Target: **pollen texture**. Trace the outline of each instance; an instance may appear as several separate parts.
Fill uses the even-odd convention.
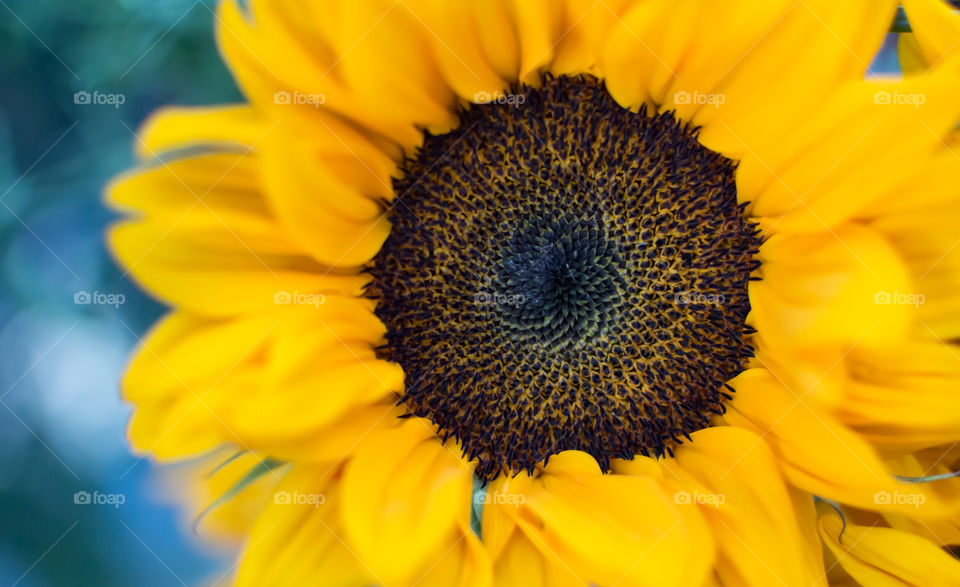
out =
[[[392,231],[372,265],[368,295],[377,300],[376,313],[388,329],[380,355],[401,365],[407,375],[402,401],[413,414],[437,423],[444,439],[457,438],[481,479],[532,469],[558,452],[574,449],[590,453],[605,470],[613,457],[661,456],[721,412],[732,391],[725,383],[741,371],[751,354],[747,285],[757,267],[758,234],[737,201],[733,162],[701,146],[695,130],[677,121],[671,113],[632,112],[618,105],[597,78],[544,77],[541,87],[516,86],[508,97],[463,109],[457,129],[442,135],[426,134],[422,147],[403,163],[389,210]]]

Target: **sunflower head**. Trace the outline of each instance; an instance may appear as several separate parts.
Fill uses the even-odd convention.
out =
[[[399,200],[388,210],[393,230],[372,263],[370,294],[377,302],[376,313],[388,328],[382,357],[398,362],[407,374],[403,403],[461,442],[469,458],[478,460],[477,475],[486,481],[501,473],[529,472],[558,452],[577,449],[591,454],[607,470],[611,458],[631,458],[636,454],[661,456],[723,411],[723,385],[740,371],[751,354],[744,322],[749,311],[747,288],[759,240],[736,198],[733,162],[699,145],[695,130],[672,115],[631,111],[619,105],[595,76],[544,77],[539,87],[518,84],[506,95],[520,98],[462,108],[457,129],[441,135],[427,135],[421,148],[402,165],[403,175],[393,185]]]
[[[582,585],[807,585],[895,578],[903,584],[950,584],[960,565],[930,537],[955,544],[960,480],[956,479],[960,370],[957,230],[960,159],[955,154],[960,62],[947,58],[924,75],[899,81],[863,79],[896,11],[897,0],[711,1],[644,0],[347,1],[253,0],[249,12],[228,0],[220,10],[220,43],[250,104],[161,114],[143,132],[145,151],[176,151],[180,157],[118,183],[113,201],[145,212],[113,230],[115,249],[134,275],[176,309],[150,336],[124,382],[138,408],[130,432],[136,444],[168,457],[189,456],[221,444],[238,444],[267,463],[291,462],[253,531],[238,582],[247,585],[341,584]],[[939,0],[904,0],[909,13],[938,14]],[[470,499],[483,510],[471,528]],[[904,93],[924,99],[878,101]]]

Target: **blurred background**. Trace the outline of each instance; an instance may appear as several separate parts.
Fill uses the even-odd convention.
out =
[[[207,104],[240,100],[240,95],[218,55],[213,38],[215,0],[0,0],[0,521],[0,584],[23,586],[201,585],[215,580],[232,563],[232,553],[215,550],[192,534],[188,517],[162,496],[153,463],[131,456],[123,436],[130,409],[118,396],[118,381],[131,349],[164,308],[138,292],[114,265],[104,247],[103,230],[113,217],[101,204],[102,186],[114,175],[132,165],[133,132],[150,112],[162,104]]]
[[[157,467],[130,454],[123,435],[130,409],[118,396],[118,380],[132,348],[164,308],[141,294],[114,265],[104,247],[103,231],[113,216],[101,203],[102,186],[114,175],[132,165],[133,132],[151,111],[164,104],[209,104],[242,99],[216,50],[213,38],[215,0],[0,0],[0,520],[0,584],[15,586],[207,585],[228,573],[236,554],[204,543],[191,532],[189,518],[162,494]],[[876,72],[894,71],[895,61],[890,42],[873,67]]]

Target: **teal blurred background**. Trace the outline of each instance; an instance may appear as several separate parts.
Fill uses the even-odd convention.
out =
[[[202,544],[184,523],[184,514],[159,495],[153,464],[130,455],[123,433],[130,410],[117,394],[119,376],[136,341],[164,309],[138,291],[113,264],[104,247],[103,230],[114,216],[101,205],[102,186],[114,175],[132,165],[133,132],[150,112],[163,104],[208,104],[240,100],[239,94],[221,61],[213,41],[215,0],[0,0],[0,521],[0,584],[22,586],[207,585],[229,570],[235,554]],[[123,504],[74,503],[79,491],[108,497]],[[890,43],[873,68],[891,72],[896,66]],[[95,104],[97,95],[116,104]]]
[[[103,230],[113,216],[101,203],[103,185],[116,173],[133,165],[133,134],[146,115],[162,104],[208,104],[241,99],[212,42],[215,0],[87,0],[0,0],[0,521],[0,584],[23,586],[203,585],[227,569],[233,555],[204,546],[184,522],[184,514],[162,497],[154,482],[158,474],[149,460],[138,461],[128,450],[123,435],[130,409],[118,398],[118,378],[138,337],[163,310],[138,291],[113,264],[104,247]],[[75,493],[122,496],[122,504],[75,503]],[[86,103],[78,92],[121,95],[121,105]],[[120,300],[123,304],[94,303]]]

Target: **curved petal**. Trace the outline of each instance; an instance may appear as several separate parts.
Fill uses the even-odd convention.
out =
[[[359,295],[369,278],[358,271],[334,271],[316,262],[297,244],[290,239],[267,206],[259,189],[261,180],[254,154],[212,154],[177,160],[128,174],[113,182],[108,191],[109,202],[114,206],[139,212],[141,217],[116,223],[109,235],[111,249],[122,265],[148,290],[175,306],[201,314],[220,316],[272,309],[281,292],[308,292],[327,295]]]
[[[283,458],[323,461],[340,459],[366,432],[390,424],[400,412],[392,406],[396,392],[402,391],[403,373],[398,365],[374,358],[372,345],[382,333],[382,326],[358,300],[330,300],[327,308],[288,306],[277,312],[233,320],[214,320],[175,312],[157,325],[141,345],[123,380],[124,395],[137,406],[130,428],[130,441],[138,450],[149,451],[161,458],[191,456],[228,442]]]
[[[914,293],[907,270],[893,248],[872,230],[849,224],[836,231],[814,236],[773,235],[760,247],[759,258],[763,263],[760,280],[750,283],[752,319],[761,336],[770,346],[835,348],[844,351],[851,347],[891,347],[905,337],[916,308],[893,297]]]
[[[452,585],[459,587],[490,587],[501,583],[493,583],[493,572],[491,560],[482,543],[469,526],[460,523],[454,533],[449,547],[442,553],[438,559],[430,563],[426,571],[418,577],[415,584],[427,587],[448,587]]]
[[[667,85],[676,72],[693,27],[697,6],[696,1],[686,1],[677,3],[659,0],[638,3],[629,10],[611,31],[602,53],[601,65],[608,91],[622,106],[635,109],[644,104],[656,107],[666,99]]]
[[[879,3],[866,0],[838,3],[825,0],[798,3],[785,0],[759,4],[745,0],[733,2],[691,0],[679,2],[654,1],[637,4],[612,31],[604,52],[603,69],[611,93],[623,106],[636,107],[645,102],[665,110],[676,109],[678,117],[704,127],[700,138],[709,148],[729,156],[740,156],[787,134],[843,81],[861,78],[893,18],[896,2],[889,0]]]
[[[574,75],[584,73],[602,76],[601,61],[603,47],[611,31],[619,22],[631,5],[635,3],[634,0],[607,0],[600,2],[593,0],[565,0],[564,20],[561,34],[556,47],[554,60],[550,68],[553,73],[559,75]]]
[[[740,158],[751,152],[761,152],[764,148],[775,149],[784,144],[783,138],[808,131],[816,124],[816,116],[810,116],[844,82],[863,79],[870,62],[881,46],[895,13],[896,1],[857,0],[839,3],[828,0],[776,3],[782,11],[771,25],[750,31],[756,40],[743,54],[729,57],[737,60],[728,68],[722,68],[721,80],[700,90],[724,97],[723,104],[716,108],[700,108],[694,121],[705,126],[700,138],[710,149]],[[755,3],[743,2],[750,9]]]
[[[813,519],[813,498],[810,494],[793,493],[777,472],[776,457],[755,433],[732,427],[714,427],[693,433],[691,442],[678,446],[675,460],[664,461],[664,467],[683,481],[690,476],[697,482],[684,485],[684,492],[676,494],[691,507],[699,507],[713,529],[718,547],[718,558],[715,568],[725,584],[758,585],[780,583],[807,587],[825,583],[820,543],[801,525]]]
[[[454,125],[452,92],[442,79],[426,38],[427,33],[403,2],[335,2],[318,5],[305,5],[300,2],[255,0],[249,16],[231,0],[220,4],[218,39],[226,59],[239,83],[253,103],[276,118],[285,119],[297,126],[322,129],[322,112],[332,111],[369,129],[407,149],[412,149],[423,140],[418,125],[439,132]]]
[[[919,73],[931,67],[935,67],[951,55],[960,52],[960,17],[947,2],[940,0],[901,0],[913,33],[902,34],[899,49],[902,67],[905,73]],[[908,48],[906,53],[915,57],[904,60],[905,42]]]
[[[820,518],[819,527],[824,543],[837,559],[837,563],[854,579],[860,584],[881,586],[928,585],[954,585],[960,575],[960,561],[927,540],[895,529],[880,527],[868,527],[850,523],[844,524],[839,514],[827,504],[819,504]]]
[[[439,132],[447,130],[457,123],[452,110],[454,103],[452,90],[444,81],[428,40],[432,33],[423,26],[423,21],[404,3],[376,0],[361,3],[343,0],[336,4],[331,25],[338,27],[332,42],[338,61],[336,65],[346,84],[353,92],[355,100],[366,109],[367,118],[376,117],[394,125],[413,124]]]
[[[543,555],[546,561],[560,560],[575,579],[568,579],[573,583],[644,585],[678,585],[699,584],[706,576],[712,564],[713,539],[699,511],[675,504],[672,491],[663,488],[657,478],[602,473],[591,456],[575,451],[567,451],[552,457],[539,476],[526,482],[499,485],[509,498],[489,502],[484,508],[513,509],[510,520]],[[484,523],[494,516],[484,511]],[[509,543],[504,542],[503,550],[509,548]]]
[[[772,143],[758,144],[738,134],[745,151],[737,170],[738,198],[752,203],[750,214],[762,218],[761,227],[779,232],[823,232],[868,209],[872,203],[884,199],[890,192],[916,174],[916,167],[942,150],[960,114],[955,97],[956,78],[960,69],[960,58],[926,77],[895,82],[856,81],[845,84],[825,99],[823,108],[806,120],[804,126]],[[705,128],[700,141],[716,150]]]
[[[469,524],[472,470],[453,447],[444,446],[435,436],[433,426],[426,420],[412,418],[402,426],[370,436],[359,446],[344,472],[342,519],[349,542],[377,575],[387,582],[401,582],[414,576],[419,568],[430,563],[445,551],[444,543],[454,530]]]
[[[518,529],[512,533],[495,567],[495,585],[520,585],[532,587],[584,587],[589,584],[582,580],[567,563],[550,551],[537,545],[523,532]]]
[[[264,470],[266,462],[263,456],[248,451],[242,452],[227,447],[181,465],[161,468],[158,474],[166,491],[181,502],[187,501],[185,525],[202,537],[218,543],[238,544],[248,538],[253,527],[286,471],[283,466],[276,467],[241,485],[241,481],[253,471]]]
[[[911,272],[919,296],[914,296],[917,317],[921,325],[917,336],[946,340],[960,338],[960,240],[955,229],[960,219],[960,193],[956,188],[955,178],[960,174],[960,169],[955,164],[960,162],[955,153],[949,152],[952,162],[946,169],[924,168],[930,175],[917,181],[913,188],[897,194],[914,205],[889,206],[887,210],[877,210],[869,225],[885,236],[897,250]],[[938,182],[934,188],[928,181]]]
[[[809,493],[865,509],[897,512],[924,519],[939,518],[956,515],[960,508],[960,500],[944,498],[922,485],[901,483],[895,480],[874,449],[863,438],[844,426],[831,414],[805,400],[805,396],[786,388],[764,369],[749,369],[730,382],[736,391],[725,418],[731,425],[745,428],[761,436],[777,456],[779,465],[792,484]]]
[[[911,477],[926,477],[940,475],[951,475],[960,469],[960,460],[957,443],[953,442],[948,445],[933,447],[890,461],[891,467],[900,475]],[[883,518],[891,527],[924,537],[936,544],[960,545],[960,517],[954,516],[935,519],[920,519],[903,513],[886,513]],[[950,477],[929,482],[928,487],[944,500],[956,499],[960,494],[960,477]]]
[[[152,113],[138,132],[137,153],[140,158],[148,159],[166,151],[198,146],[225,149],[248,149],[254,147],[270,131],[270,123],[251,106],[244,105],[201,107],[167,107]]]
[[[842,401],[838,403],[836,410],[838,418],[855,430],[886,454],[898,455],[924,448],[953,442],[960,439],[960,398],[956,392],[960,381],[960,348],[937,341],[910,341],[887,351],[852,353],[849,359],[849,382],[845,387]]]
[[[380,202],[392,199],[393,193],[390,175],[396,171],[393,162],[367,141],[331,130],[308,137],[295,132],[287,132],[281,127],[266,138],[262,160],[262,170],[266,195],[283,224],[297,241],[316,259],[328,266],[346,268],[357,267],[369,261],[379,250],[390,230],[387,212]]]
[[[563,4],[546,0],[505,0],[505,4],[515,23],[520,58],[519,77],[520,81],[533,84],[539,83],[540,74],[548,68],[554,57],[556,46],[562,32],[561,28],[563,20]]]
[[[434,55],[446,81],[462,100],[476,101],[485,95],[493,95],[505,89],[515,78],[504,78],[484,52],[481,40],[481,24],[476,20],[477,5],[473,3],[453,3],[440,0],[415,0],[407,4],[411,11],[424,25],[429,32],[428,37]]]
[[[345,543],[344,530],[337,514],[343,503],[343,485],[336,480],[337,469],[318,469],[295,465],[279,486],[253,528],[237,573],[235,585],[239,587],[250,587],[266,585],[313,585],[320,577],[326,584],[359,586],[382,582],[356,554]]]

